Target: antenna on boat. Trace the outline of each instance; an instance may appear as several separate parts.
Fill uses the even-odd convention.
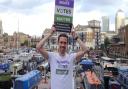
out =
[[[19,17],[18,19],[18,24],[17,31],[18,29],[17,36],[17,50],[19,50]]]

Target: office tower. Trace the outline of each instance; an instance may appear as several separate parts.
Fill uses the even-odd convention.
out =
[[[109,30],[109,20],[108,16],[103,16],[102,19],[102,31],[104,32],[108,32]]]
[[[125,25],[128,25],[128,17],[126,17],[125,20]]]
[[[118,30],[125,25],[125,14],[124,13],[121,9],[117,11],[115,19],[115,30],[118,35],[119,30],[118,32]]]
[[[0,18],[0,36],[4,35],[3,34],[3,29],[2,24],[2,20]]]

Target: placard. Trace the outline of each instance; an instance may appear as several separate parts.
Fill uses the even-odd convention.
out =
[[[73,12],[74,4],[74,0],[55,0],[55,7],[54,22],[55,26],[57,31],[64,32],[71,32],[72,25],[73,21]]]

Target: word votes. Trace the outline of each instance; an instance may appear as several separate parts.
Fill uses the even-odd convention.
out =
[[[57,8],[57,12],[59,13],[66,14],[71,14],[73,12],[69,9],[67,9]]]

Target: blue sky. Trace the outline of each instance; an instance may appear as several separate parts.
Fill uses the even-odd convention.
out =
[[[18,22],[19,24],[19,31],[22,32],[23,32],[32,36],[37,35],[37,36],[41,36],[42,33],[45,28],[50,28],[54,21],[54,14],[55,0],[0,0],[0,19],[2,20],[3,24],[3,30],[9,34],[12,35],[14,31],[18,31]],[[114,25],[115,15],[118,9],[122,9],[124,12],[126,17],[127,15],[128,17],[128,0],[73,0],[75,1],[74,8],[74,14],[73,23],[76,27],[77,24],[86,25],[87,23],[87,21],[95,19],[97,20],[101,20],[101,17],[104,16],[109,16],[110,20],[110,30],[114,30]]]

